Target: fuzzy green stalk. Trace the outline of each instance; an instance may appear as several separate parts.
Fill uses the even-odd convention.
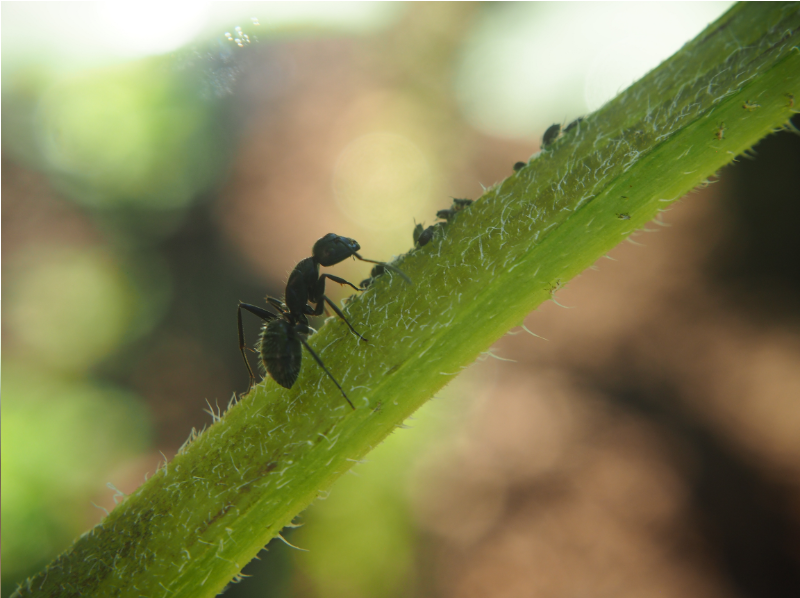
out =
[[[352,411],[332,382],[307,354],[298,382],[288,391],[268,379],[227,410],[208,430],[191,438],[177,456],[41,572],[18,589],[17,596],[214,597],[285,526],[444,385],[568,281],[770,132],[786,124],[795,111],[794,97],[800,95],[800,6],[796,3],[748,3],[735,6],[679,52],[570,131],[443,226],[430,243],[399,258],[394,264],[414,280],[412,287],[389,271],[345,307],[348,319],[370,339],[366,344],[351,334],[341,320],[331,319],[309,340],[358,408]]]

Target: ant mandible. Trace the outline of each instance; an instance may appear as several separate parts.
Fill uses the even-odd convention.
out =
[[[291,388],[297,379],[300,370],[303,345],[336,385],[351,407],[355,408],[340,385],[304,339],[315,332],[308,324],[307,315],[322,315],[326,302],[334,311],[363,342],[368,340],[355,330],[338,307],[324,294],[326,278],[359,291],[365,290],[339,277],[328,274],[320,274],[320,266],[332,266],[351,256],[363,261],[378,264],[397,273],[410,283],[410,279],[398,269],[385,263],[367,259],[358,254],[360,247],[355,240],[329,233],[317,241],[312,248],[312,256],[300,261],[289,276],[285,292],[285,303],[273,297],[266,297],[267,303],[278,311],[279,315],[240,301],[237,310],[239,347],[250,377],[250,388],[256,379],[245,354],[245,342],[241,314],[242,308],[264,320],[258,347],[262,365],[278,384],[286,388]],[[314,309],[309,305],[309,301],[316,304]]]

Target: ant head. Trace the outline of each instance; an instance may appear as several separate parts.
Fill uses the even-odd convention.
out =
[[[312,256],[316,262],[323,266],[331,266],[339,263],[345,259],[354,255],[361,247],[355,240],[337,235],[333,233],[329,233],[317,241],[314,245],[312,251]]]

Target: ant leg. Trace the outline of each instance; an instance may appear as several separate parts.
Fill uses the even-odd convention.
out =
[[[287,310],[286,306],[283,301],[274,297],[268,296],[264,299],[268,302],[267,303],[282,313],[285,313]]]
[[[310,294],[309,299],[316,304],[316,308],[311,311],[309,315],[318,316],[322,314],[325,308],[326,302],[342,320],[344,320],[353,333],[357,335],[362,340],[367,342],[366,338],[356,331],[338,307],[328,298],[324,295],[325,287],[325,281],[328,277],[336,283],[349,285],[355,289],[360,290],[349,282],[338,277],[328,274],[322,274],[316,282],[313,294]]]
[[[305,339],[304,339],[298,334],[299,339],[315,360],[318,364],[325,372],[336,385],[339,390],[353,410],[355,410],[355,407],[345,393],[342,387],[325,366],[319,357],[307,343]]]
[[[239,309],[243,309],[255,315],[265,321],[271,321],[282,317],[278,315],[253,305],[241,302],[239,302]]]
[[[325,307],[326,302],[342,320],[347,324],[351,331],[363,341],[368,343],[368,340],[355,330],[343,313],[324,293],[319,299],[313,314],[317,316],[321,315]]]
[[[362,261],[381,265],[402,277],[405,282],[409,284],[413,285],[413,282],[407,275],[397,268],[387,263],[368,259],[364,258],[357,253],[353,252],[353,256]]]
[[[319,279],[327,278],[341,285],[348,285],[357,291],[363,291],[364,289],[357,287],[348,281],[339,277],[333,275],[327,274],[322,274]]]
[[[246,366],[249,376],[250,382],[248,387],[248,391],[251,389],[255,381],[255,377],[245,353],[245,340],[241,314],[244,309],[266,321],[277,319],[279,316],[265,310],[249,304],[244,303],[240,301],[237,310],[238,337],[239,343],[239,348]]]
[[[255,378],[248,360],[247,360],[245,352],[245,340],[242,322],[241,309],[242,309],[241,304],[237,308],[237,315],[238,333],[239,349],[241,353],[247,369],[249,377],[249,382],[247,392],[249,392],[253,385]]]

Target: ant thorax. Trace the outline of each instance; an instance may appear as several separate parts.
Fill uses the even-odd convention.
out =
[[[319,278],[319,265],[312,256],[300,261],[291,273],[286,286],[285,295],[285,302],[290,312],[294,314],[300,314],[305,312],[304,307],[309,300],[314,294],[314,288]]]

